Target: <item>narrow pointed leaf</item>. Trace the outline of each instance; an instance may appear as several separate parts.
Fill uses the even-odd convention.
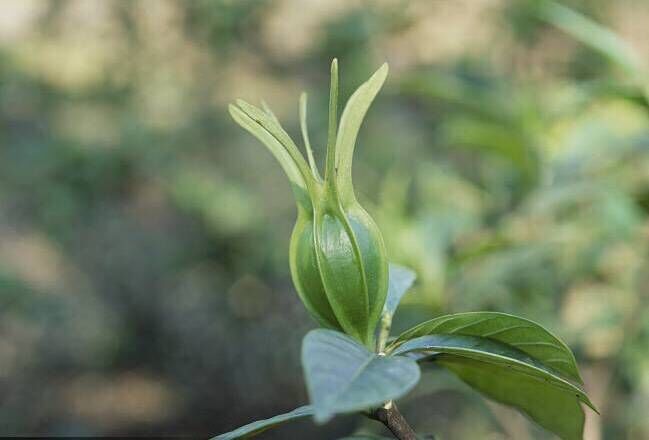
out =
[[[644,67],[639,57],[629,45],[613,31],[572,9],[552,0],[544,0],[539,3],[540,18],[557,27],[585,45],[600,53],[623,68],[629,73],[639,75]]]
[[[357,137],[360,127],[369,108],[374,99],[380,90],[388,74],[388,66],[386,62],[373,75],[370,79],[358,88],[350,98],[347,103],[341,117],[336,142],[336,166],[338,169],[337,185],[341,195],[341,200],[344,204],[353,197],[352,178],[352,158]]]
[[[237,104],[240,109],[275,138],[276,138],[288,153],[302,173],[304,178],[311,176],[306,172],[306,161],[289,135],[283,128],[274,114],[269,109],[265,111],[254,106],[238,98]]]
[[[383,314],[389,314],[391,317],[395,312],[401,300],[407,291],[410,289],[416,278],[416,274],[412,270],[396,264],[390,263],[389,268],[389,282],[387,295],[383,310]]]
[[[541,362],[569,380],[582,384],[574,356],[568,347],[559,339],[537,323],[526,319],[503,313],[493,312],[470,312],[443,316],[422,323],[403,333],[393,342],[392,347],[397,346],[408,340],[426,335],[440,334],[484,337],[507,344],[518,349]]]
[[[299,113],[300,123],[303,140],[307,154],[309,165],[313,174],[317,181],[321,181],[322,180],[319,173],[317,165],[315,160],[310,142],[308,131],[307,116],[307,104],[308,96],[306,93],[302,93],[300,97],[299,104]]]
[[[338,63],[336,58],[333,58],[331,66],[330,91],[328,117],[328,127],[327,148],[325,168],[325,181],[327,186],[336,193],[335,176],[335,169],[337,165],[336,152],[336,139],[338,123],[337,117],[338,105]]]
[[[286,149],[275,136],[237,106],[229,105],[229,111],[233,119],[243,128],[249,132],[265,145],[275,157],[282,167],[289,179],[292,188],[299,203],[309,205],[306,184],[299,167]]]
[[[326,422],[335,414],[359,411],[379,406],[385,402],[401,397],[415,386],[421,375],[416,361],[400,356],[384,356],[371,352],[351,338],[341,333],[332,330],[318,329],[310,332],[304,338],[302,349],[302,361],[309,394],[317,422]]]
[[[265,101],[262,100],[262,107],[267,114],[273,119],[273,121],[279,125],[281,125],[280,124],[279,120],[275,114]]]
[[[231,440],[251,437],[260,433],[268,429],[286,422],[302,418],[313,415],[314,411],[312,406],[308,405],[297,408],[290,412],[272,417],[268,419],[261,420],[250,423],[230,432],[222,434],[212,438],[211,440]]]

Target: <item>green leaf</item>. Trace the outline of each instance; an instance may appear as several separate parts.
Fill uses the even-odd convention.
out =
[[[371,352],[351,338],[341,333],[332,330],[318,329],[308,333],[303,340],[302,353],[302,360],[309,396],[314,409],[315,420],[320,423],[324,423],[337,413],[346,413],[364,410],[379,406],[387,401],[399,398],[412,389],[419,380],[420,372],[418,365],[414,360],[399,356],[384,356]]]
[[[336,57],[331,62],[330,88],[328,132],[327,143],[327,151],[325,167],[325,183],[326,181],[330,186],[335,179],[335,170],[338,165],[336,155],[336,146],[338,97],[338,63]],[[335,192],[336,187],[334,183],[333,188]]]
[[[238,101],[239,106],[229,104],[229,111],[233,119],[243,128],[249,132],[265,145],[275,157],[282,167],[289,179],[298,205],[310,210],[311,203],[308,194],[307,180],[312,178],[305,170],[306,164],[294,145],[285,145],[277,135],[284,131],[277,124],[276,119],[273,115],[264,112],[242,101]],[[272,132],[266,127],[273,127]],[[262,124],[259,120],[263,120],[266,125]]]
[[[463,357],[443,355],[435,362],[451,371],[466,383],[486,396],[500,403],[516,407],[541,426],[557,435],[564,440],[579,440],[583,439],[584,414],[577,396],[564,389],[549,386],[534,376],[529,376],[512,371],[500,365],[492,364]]]
[[[406,342],[390,352],[394,355],[403,355],[410,352],[424,352],[437,355],[443,354],[457,356],[502,366],[509,370],[525,375],[536,377],[541,381],[557,388],[565,389],[581,399],[585,403],[592,407],[592,404],[581,388],[577,385],[564,378],[555,371],[522,351],[503,343],[486,338],[467,336],[439,334],[419,337]]]
[[[308,162],[314,177],[318,182],[322,182],[315,160],[309,138],[307,119],[307,105],[308,95],[303,92],[300,97],[299,104],[299,115],[301,131],[307,154]]]
[[[307,189],[303,178],[295,162],[280,141],[261,125],[257,122],[240,108],[234,105],[230,104],[229,111],[233,119],[243,128],[253,135],[267,147],[276,158],[284,170],[292,184],[305,190]]]
[[[387,295],[383,310],[383,314],[389,314],[391,317],[395,312],[404,294],[410,289],[416,278],[415,272],[405,267],[391,263],[389,265],[389,283]]]
[[[474,336],[487,338],[507,344],[529,355],[568,379],[583,384],[573,355],[569,348],[560,340],[538,324],[529,320],[500,312],[470,312],[443,316],[424,322],[401,334],[391,345],[390,350],[408,340],[426,335],[439,334]]]
[[[572,353],[562,342],[538,325],[528,320],[494,312],[478,312],[444,316],[424,323],[404,333],[388,347],[388,352],[397,355],[411,354],[420,358],[427,354],[436,363],[448,369],[469,385],[496,401],[516,407],[528,415],[541,426],[565,439],[580,439],[583,429],[584,417],[580,401],[597,411],[580,385],[581,381]]]
[[[562,30],[585,45],[600,53],[623,68],[631,74],[640,75],[642,71],[642,63],[639,57],[629,45],[614,32],[589,18],[559,3],[549,0],[540,1],[540,18]]]
[[[354,198],[352,183],[352,158],[358,132],[368,109],[384,83],[388,73],[388,66],[386,62],[363,84],[352,94],[345,107],[340,120],[335,147],[336,155],[335,161],[338,172],[337,185],[343,205]]]
[[[280,424],[297,419],[314,415],[313,406],[307,405],[298,408],[288,413],[278,415],[268,419],[256,421],[238,428],[230,432],[222,434],[212,438],[211,440],[231,440],[251,437]]]
[[[309,177],[310,173],[306,172],[306,163],[301,153],[291,138],[281,125],[279,121],[270,109],[263,110],[239,98],[236,102],[239,109],[274,137],[285,149],[301,171],[305,179]]]

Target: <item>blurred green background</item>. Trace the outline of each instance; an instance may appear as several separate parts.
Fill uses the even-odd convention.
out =
[[[314,0],[75,1],[7,0],[0,6],[0,433],[55,435],[213,435],[307,402],[298,353],[303,334],[314,325],[294,293],[288,270],[288,239],[296,215],[285,175],[265,148],[231,121],[225,107],[234,99],[266,100],[298,142],[297,101],[301,90],[310,92],[309,122],[317,155],[323,161],[329,64],[334,55],[340,62],[343,100],[385,60],[392,72],[362,127],[356,152],[353,178],[359,198],[382,228],[391,260],[415,268],[419,281],[397,314],[396,330],[443,313],[483,309],[511,312],[536,320],[567,341],[577,355],[589,393],[603,415],[587,414],[586,439],[649,439],[649,111],[645,60],[649,57],[649,4],[646,0],[516,1],[488,0],[384,1]],[[400,402],[401,409],[418,431],[437,433],[441,439],[533,439],[549,437],[515,412],[483,400],[452,377],[431,368],[414,394]],[[349,415],[319,427],[306,420],[265,434],[268,439],[332,439],[354,432],[381,432],[379,425]]]

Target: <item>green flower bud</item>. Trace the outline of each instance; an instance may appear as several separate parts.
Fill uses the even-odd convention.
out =
[[[321,178],[314,160],[306,125],[306,94],[302,95],[300,101],[300,121],[308,159],[308,163],[272,112],[265,105],[263,110],[242,101],[230,106],[230,112],[235,121],[262,141],[277,158],[289,178],[297,202],[298,218],[292,234],[290,246],[290,264],[292,277],[300,297],[308,310],[321,325],[343,331],[371,347],[374,342],[374,333],[387,294],[388,266],[384,243],[377,225],[357,201],[353,191],[351,175],[353,150],[360,126],[369,107],[385,80],[388,68],[386,63],[351,96],[344,110],[338,127],[337,112],[338,78],[337,63],[335,59],[332,65],[327,152],[324,180]]]

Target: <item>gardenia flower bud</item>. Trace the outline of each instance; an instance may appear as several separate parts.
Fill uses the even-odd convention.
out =
[[[331,84],[329,114],[329,131],[324,179],[321,178],[314,160],[306,125],[306,94],[301,95],[299,110],[302,133],[307,153],[308,163],[272,112],[264,105],[263,110],[240,100],[228,108],[234,120],[264,143],[279,161],[290,180],[298,208],[298,215],[290,243],[290,264],[292,277],[299,295],[308,310],[322,326],[343,331],[372,348],[375,330],[386,298],[388,279],[388,266],[384,243],[377,225],[357,201],[353,191],[351,175],[353,150],[360,126],[369,107],[385,80],[389,67],[385,64],[351,96],[342,114],[339,128],[337,118],[338,70],[335,58],[331,67]]]

